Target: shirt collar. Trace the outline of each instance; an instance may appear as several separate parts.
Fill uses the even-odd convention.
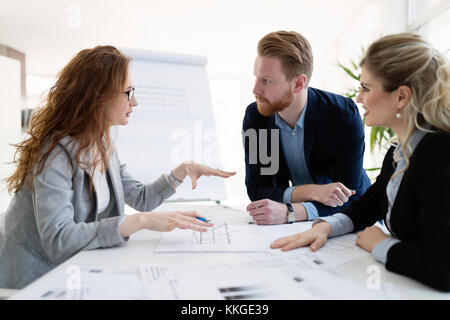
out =
[[[278,114],[279,113],[275,113],[275,122],[276,126],[282,130],[284,130],[290,132],[293,130]],[[308,103],[307,102],[309,101],[306,101],[303,109],[295,125],[302,129],[304,128],[304,124],[306,111]]]
[[[421,140],[424,136],[425,136],[426,132],[418,129],[417,128],[408,140],[407,143],[406,151],[408,155],[409,158]],[[404,158],[403,152],[401,148],[402,148],[402,144],[400,143],[399,143],[394,151],[394,160],[398,161],[399,159]]]

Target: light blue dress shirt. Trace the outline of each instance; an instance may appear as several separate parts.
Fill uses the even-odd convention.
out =
[[[294,128],[292,129],[276,112],[275,117],[275,124],[280,130],[280,138],[283,151],[292,179],[293,186],[286,189],[283,195],[283,203],[291,203],[292,195],[295,186],[307,184],[314,184],[314,182],[307,167],[304,151],[304,122],[307,105],[305,102],[305,106],[298,119]],[[312,202],[301,202],[307,211],[308,220],[313,220],[318,217],[318,211]]]

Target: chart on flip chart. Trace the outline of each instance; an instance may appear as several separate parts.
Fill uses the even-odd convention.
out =
[[[126,164],[126,169],[132,177],[144,183],[149,183],[155,180],[163,173],[167,173],[184,161],[192,160],[216,168],[222,168],[217,134],[206,69],[207,58],[201,56],[122,48],[122,52],[131,58],[130,73],[135,90],[135,96],[138,104],[134,108],[127,125],[115,127],[111,134],[115,142],[121,163]],[[211,176],[200,179],[197,184],[197,188],[193,191],[189,179],[177,188],[177,193],[167,200],[172,201],[201,200],[226,200],[225,184],[222,178]]]

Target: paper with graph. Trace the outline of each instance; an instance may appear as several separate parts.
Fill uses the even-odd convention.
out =
[[[163,234],[155,252],[264,252],[268,250],[268,246],[257,229],[244,225],[229,224],[226,222],[222,222],[213,226],[206,232],[200,232],[189,230],[176,229],[171,232]]]

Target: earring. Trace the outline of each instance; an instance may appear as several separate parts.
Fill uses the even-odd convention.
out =
[[[396,115],[395,115],[397,119],[401,118],[401,113],[396,113]]]

